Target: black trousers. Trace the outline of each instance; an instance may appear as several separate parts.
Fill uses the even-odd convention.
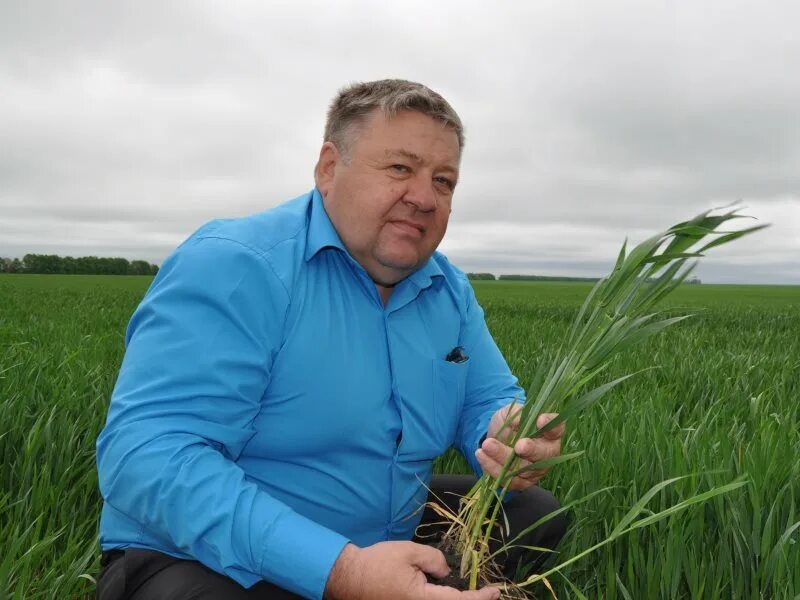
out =
[[[97,587],[97,600],[287,600],[301,597],[265,581],[260,582],[248,589],[195,561],[181,560],[155,551],[131,548],[124,551],[104,552]],[[559,505],[550,492],[535,486],[509,499],[503,507],[512,537],[545,515],[557,509]],[[477,479],[468,475],[437,475],[431,481],[431,492],[452,510],[457,508],[459,497],[467,493]],[[565,532],[566,520],[562,514],[551,519],[515,543],[522,545],[555,549]],[[535,572],[550,555],[518,548],[501,557],[500,565],[506,577],[513,579],[519,563],[530,565]],[[419,532],[425,539],[415,537],[414,541],[431,541],[427,536],[443,530],[446,526],[438,524],[442,519],[429,507],[425,507]]]

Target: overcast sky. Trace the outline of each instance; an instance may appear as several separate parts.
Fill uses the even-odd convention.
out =
[[[328,102],[341,86],[354,81],[394,77],[418,80],[443,94],[463,117],[467,142],[449,230],[440,249],[465,271],[601,276],[608,270],[624,237],[636,241],[706,209],[738,201],[773,228],[714,253],[698,269],[706,282],[800,283],[800,3],[794,1],[576,2],[559,1],[411,2],[193,2],[1,0],[0,5],[0,256],[21,256],[29,252],[142,258],[158,264],[184,238],[208,219],[255,213],[310,190]]]

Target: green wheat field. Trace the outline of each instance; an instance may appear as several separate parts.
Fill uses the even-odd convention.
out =
[[[570,511],[571,528],[559,551],[566,559],[604,539],[624,513],[654,484],[675,476],[690,475],[657,495],[647,507],[655,513],[689,496],[746,475],[748,485],[616,541],[564,570],[564,575],[588,598],[622,599],[687,598],[800,599],[800,287],[685,285],[670,298],[670,306],[696,315],[619,358],[608,373],[609,379],[657,365],[621,385],[598,405],[569,424],[564,451],[586,451],[580,459],[555,467],[543,483],[565,502],[608,488]],[[97,522],[100,505],[94,459],[94,441],[102,425],[122,356],[125,325],[150,282],[150,277],[0,275],[0,598],[92,598],[92,577],[98,570]],[[501,282],[473,282],[492,333],[524,388],[529,384],[538,364],[550,354],[563,337],[590,285],[579,283]],[[558,574],[550,580],[559,598],[580,598]],[[463,470],[462,459],[450,453],[437,462],[438,470]],[[545,587],[539,587],[536,597],[551,598]]]

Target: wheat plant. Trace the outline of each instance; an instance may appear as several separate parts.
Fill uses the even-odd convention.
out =
[[[511,411],[501,434],[512,449],[519,439],[538,436],[572,418],[597,402],[616,386],[637,373],[632,373],[598,384],[598,380],[616,355],[690,316],[672,314],[657,308],[660,302],[686,280],[706,251],[766,227],[759,225],[734,231],[721,230],[724,224],[744,216],[735,209],[719,214],[708,211],[648,239],[629,251],[625,242],[610,274],[595,285],[581,307],[563,344],[549,363],[542,362],[527,393],[527,399],[516,412]],[[461,576],[468,579],[472,590],[482,584],[495,583],[493,559],[541,522],[536,523],[494,552],[489,551],[489,541],[496,538],[494,528],[502,525],[502,502],[513,478],[529,470],[537,470],[575,459],[583,453],[573,452],[527,465],[513,452],[497,477],[483,475],[462,501],[459,515],[451,515],[452,524],[443,542],[461,555]],[[663,489],[682,478],[671,478],[653,487],[630,510],[604,540],[545,573],[533,575],[521,583],[506,585],[506,591],[514,590],[519,595],[521,589],[543,580],[550,574],[632,530],[652,524],[692,505],[745,485],[746,481],[740,479],[689,498],[665,510],[639,518],[648,501]],[[559,412],[558,416],[542,427],[537,427],[537,417],[544,412]]]

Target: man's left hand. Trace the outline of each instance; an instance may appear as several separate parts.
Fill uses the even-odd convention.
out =
[[[544,433],[541,437],[520,439],[513,449],[505,443],[518,428],[520,404],[511,403],[498,410],[491,419],[486,439],[476,453],[476,458],[486,474],[495,477],[499,475],[503,465],[514,450],[520,458],[514,468],[518,470],[538,461],[560,455],[562,438],[565,431],[565,422]],[[515,477],[511,482],[508,489],[514,491],[520,491],[538,483],[548,470],[548,468],[526,471]],[[543,413],[537,417],[537,427],[541,428],[558,415],[554,413]],[[504,429],[511,410],[516,414]]]

